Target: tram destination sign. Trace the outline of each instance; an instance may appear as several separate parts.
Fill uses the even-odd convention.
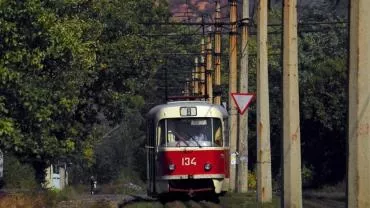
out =
[[[197,108],[195,107],[180,107],[180,116],[196,116],[197,114]]]

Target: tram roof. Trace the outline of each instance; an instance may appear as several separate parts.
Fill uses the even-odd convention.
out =
[[[228,117],[228,114],[226,110],[223,106],[214,104],[210,104],[205,101],[170,101],[172,102],[168,102],[165,104],[158,105],[150,109],[146,116],[148,117],[146,118],[154,117],[156,116],[165,109],[177,107],[206,107],[215,109],[221,113],[224,118]]]

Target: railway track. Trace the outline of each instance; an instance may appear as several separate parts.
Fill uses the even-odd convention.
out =
[[[118,207],[138,207],[144,205],[150,205],[154,207],[175,208],[222,208],[223,206],[213,201],[206,200],[197,198],[169,198],[166,200],[160,200],[153,198],[148,197],[144,195],[138,195],[134,196],[130,196],[125,199]],[[174,199],[172,200],[167,200],[169,199]]]
[[[205,201],[196,201],[190,200],[188,201],[178,201],[168,202],[164,204],[164,207],[167,208],[173,207],[178,208],[222,208],[222,206],[213,202]]]
[[[97,208],[121,208],[125,207],[129,208],[142,207],[167,208],[222,208],[223,206],[214,202],[205,200],[193,199],[177,199],[169,201],[161,201],[157,199],[148,197],[145,195],[113,195],[107,194],[105,195],[95,195],[91,196],[89,195],[83,196],[78,199],[60,202],[57,206],[57,208],[88,208],[92,207]]]

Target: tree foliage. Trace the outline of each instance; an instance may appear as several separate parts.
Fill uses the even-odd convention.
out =
[[[94,38],[85,36],[93,28],[93,23],[68,14],[58,14],[56,10],[68,7],[77,2],[72,1],[58,5],[49,5],[37,0],[22,1],[1,1],[0,12],[1,42],[0,46],[1,98],[1,146],[6,150],[13,150],[18,154],[31,156],[35,158],[48,158],[67,153],[74,150],[77,141],[83,134],[76,119],[76,113],[79,102],[80,90],[82,86],[91,83],[90,74],[94,74],[94,66],[96,58],[95,53]]]
[[[302,33],[301,35],[299,48],[300,52],[299,60],[300,76],[300,95],[302,148],[302,152],[305,163],[314,168],[314,185],[328,183],[334,183],[344,178],[346,167],[346,139],[347,111],[348,107],[347,102],[347,61],[348,31],[346,25],[337,23],[322,26],[318,28],[314,25],[307,28],[302,28],[302,30],[318,31],[311,33]],[[321,19],[328,22],[344,22],[343,18],[336,15],[334,11],[326,10],[322,9],[326,7],[312,7],[311,12],[303,13],[303,17],[309,21],[316,19]]]
[[[100,124],[109,128],[118,125],[124,125],[126,129],[131,129],[140,132],[140,124],[130,122],[129,116],[137,116],[144,104],[144,95],[150,93],[148,87],[160,61],[155,55],[161,49],[160,44],[165,40],[158,40],[142,35],[153,32],[159,32],[158,28],[141,24],[149,20],[155,21],[168,18],[165,2],[159,1],[155,4],[151,0],[101,1],[78,0],[60,1],[42,1],[38,0],[12,1],[1,1],[0,8],[0,117],[0,149],[11,152],[33,163],[45,164],[38,166],[41,172],[46,163],[60,160],[71,161],[75,164],[85,163],[88,167],[95,162],[95,146],[104,132],[96,132]],[[127,135],[131,139],[138,133]]]

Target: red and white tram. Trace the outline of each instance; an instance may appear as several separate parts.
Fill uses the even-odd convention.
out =
[[[187,193],[191,195],[198,192],[212,192],[218,194],[228,189],[226,181],[229,177],[229,144],[225,130],[226,119],[228,115],[226,110],[222,106],[210,104],[200,101],[178,101],[156,106],[151,109],[147,116],[147,185],[148,195],[154,196],[166,193],[177,192]]]

